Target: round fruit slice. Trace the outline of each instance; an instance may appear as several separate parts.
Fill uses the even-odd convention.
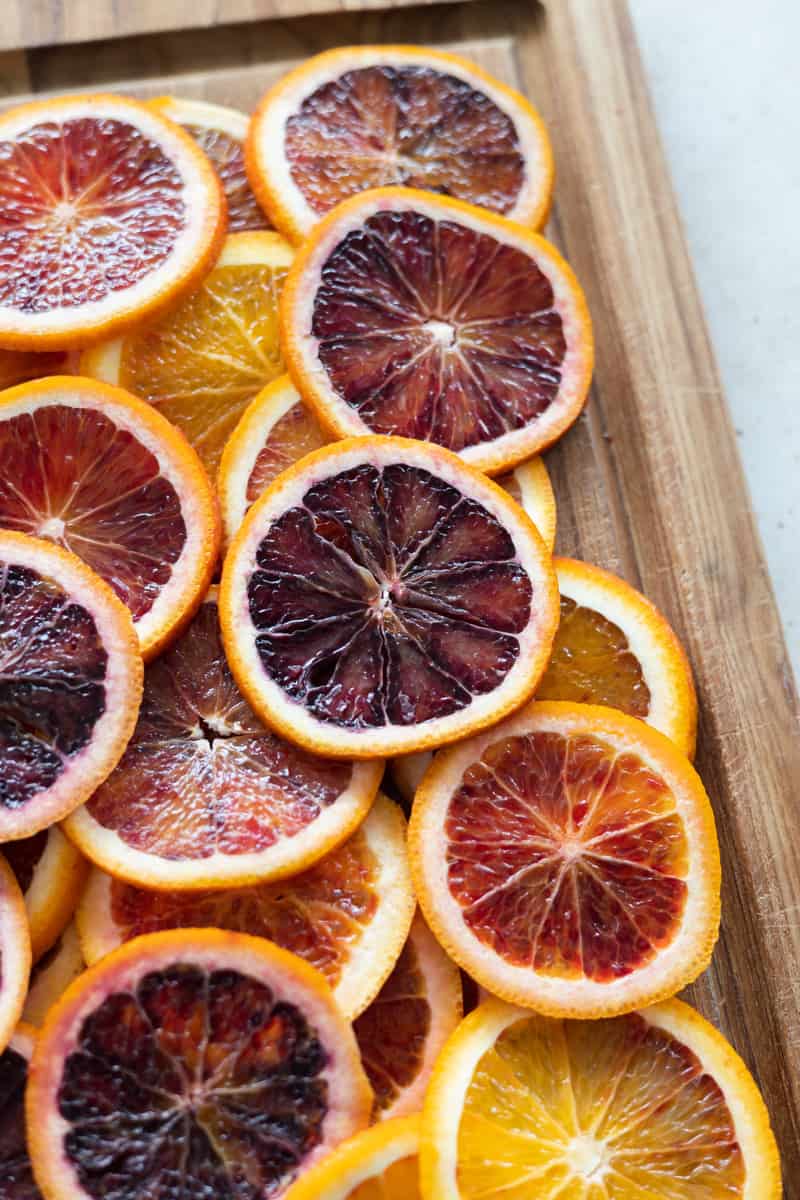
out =
[[[31,948],[23,898],[18,884],[6,860],[0,854],[0,1050],[6,1047],[22,1012],[31,964]]]
[[[360,1133],[340,1146],[326,1159],[301,1177],[286,1194],[286,1200],[420,1200],[418,1155],[420,1117],[415,1115],[389,1121]]]
[[[186,624],[206,591],[217,563],[221,524],[213,491],[195,452],[167,420],[147,404],[123,390],[83,378],[61,376],[25,383],[0,395],[0,526],[49,539],[78,555],[108,583],[131,611],[143,655],[151,658]]]
[[[368,1122],[372,1095],[360,1065],[356,1041],[322,976],[305,962],[262,939],[218,930],[179,930],[136,938],[81,975],[50,1014],[33,1054],[26,1104],[29,1145],[36,1178],[49,1200],[93,1200],[108,1191],[110,1163],[118,1195],[168,1195],[179,1182],[187,1195],[257,1199],[280,1196],[293,1180]]]
[[[181,638],[147,670],[139,720],[122,761],[84,807],[70,817],[65,830],[90,859],[114,875],[149,888],[217,888],[286,877],[310,865],[343,840],[363,820],[378,790],[383,764],[334,763],[303,752],[263,727],[241,696],[230,673],[220,641],[215,588]]]
[[[278,338],[278,298],[294,252],[281,236],[270,232],[231,234],[214,267],[196,290],[163,316],[138,328],[125,337],[96,346],[82,356],[83,373],[113,384],[119,384],[151,403],[186,435],[213,479],[226,441],[253,396],[285,370]]]
[[[675,993],[707,967],[717,935],[720,910],[720,864],[713,814],[703,785],[692,766],[667,738],[644,723],[609,708],[552,702],[534,704],[505,724],[436,756],[416,795],[408,838],[416,893],[432,931],[460,966],[490,992],[554,1016],[596,1017],[625,1012]]]
[[[28,1066],[35,1042],[36,1030],[21,1023],[15,1031],[9,1044],[0,1056],[0,1177],[2,1181],[4,1200],[41,1200],[41,1195],[35,1183],[28,1154],[25,1130],[24,1098],[28,1074]]]
[[[142,662],[130,613],[98,576],[71,553],[40,539],[0,529],[0,652],[3,664],[0,697],[0,841],[28,837],[59,820],[85,801],[116,765],[135,726],[142,688]]]
[[[553,158],[543,120],[526,99],[465,58],[427,48],[389,45],[345,47],[312,57],[284,77],[264,96],[254,115],[247,142],[247,166],[253,188],[277,227],[295,241],[301,241],[320,217],[344,199],[371,187],[398,184],[454,196],[539,228],[547,218],[553,183]]]
[[[439,946],[421,916],[416,914],[407,941],[392,971],[377,996],[353,1024],[364,1067],[375,1094],[372,1119],[394,1118],[419,1111],[438,1054],[462,1017],[462,989],[460,972]]]
[[[36,964],[33,969],[22,1015],[24,1020],[34,1027],[41,1027],[49,1011],[70,985],[84,970],[85,964],[75,924],[71,922],[47,953]]]
[[[31,941],[33,961],[40,959],[54,944],[72,916],[87,879],[88,867],[84,858],[56,825],[31,837],[4,844],[3,851],[23,893]]]
[[[426,1200],[483,1200],[490,1196],[552,1200],[698,1200],[702,1197],[736,1200],[780,1200],[781,1186],[778,1154],[764,1103],[746,1067],[721,1035],[688,1005],[673,999],[636,1013],[593,1022],[553,1020],[489,999],[463,1021],[437,1062],[421,1122],[420,1157],[422,1192]]]
[[[206,157],[184,131],[145,105],[123,97],[101,94],[49,98],[8,110],[0,116],[0,345],[12,349],[59,349],[87,343],[128,326],[168,304],[195,285],[209,269],[218,253],[225,226],[225,206],[221,187]]]
[[[85,961],[92,964],[132,937],[169,928],[212,926],[265,937],[304,958],[325,974],[341,1010],[351,1019],[366,1008],[383,984],[398,959],[411,922],[415,904],[407,861],[405,822],[398,808],[379,794],[366,820],[348,840],[312,867],[285,882],[254,885],[249,888],[198,893],[146,891],[94,869],[76,916]]]
[[[557,594],[549,553],[527,515],[500,488],[444,449],[403,439],[367,438],[339,442],[309,455],[283,473],[251,509],[226,558],[220,594],[220,613],[226,652],[238,684],[262,719],[301,745],[330,756],[373,757],[421,749],[451,741],[498,720],[530,697],[546,662],[557,618]]]
[[[405,188],[374,189],[342,204],[324,219],[302,246],[289,273],[281,304],[281,339],[288,370],[305,400],[314,407],[321,424],[338,438],[366,434],[397,435],[440,443],[490,475],[505,472],[557,440],[577,418],[585,401],[594,361],[591,323],[581,289],[570,268],[548,242],[526,228],[469,205]]]
[[[270,227],[248,184],[244,159],[244,147],[250,119],[246,114],[235,109],[198,100],[166,96],[150,100],[149,106],[183,127],[207,155],[222,183],[227,205],[229,232],[262,230]]]

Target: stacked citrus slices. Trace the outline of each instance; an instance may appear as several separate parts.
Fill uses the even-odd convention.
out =
[[[524,98],[460,56],[409,46],[358,46],[322,53],[286,74],[249,115],[196,99],[78,96],[44,100],[0,115],[0,843],[0,1167],[10,1200],[193,1195],[266,1200],[779,1200],[781,1171],[764,1104],[744,1066],[720,1034],[674,995],[709,965],[720,922],[720,864],[712,806],[693,765],[698,716],[691,667],[669,622],[629,583],[592,564],[554,556],[557,502],[542,455],[580,416],[595,355],[588,307],[573,270],[541,232],[552,202],[553,158],[543,121]]]

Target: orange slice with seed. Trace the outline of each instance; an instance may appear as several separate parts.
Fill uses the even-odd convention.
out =
[[[70,922],[53,945],[33,967],[22,1016],[24,1021],[37,1029],[42,1026],[51,1008],[61,997],[72,982],[83,972],[85,965],[77,932],[74,922]]]
[[[86,882],[88,869],[85,859],[58,827],[54,825],[30,837],[4,844],[3,850],[23,893],[31,940],[32,955],[35,962],[53,946],[72,916]]]
[[[391,1119],[356,1135],[340,1146],[324,1161],[301,1177],[286,1194],[286,1200],[420,1200],[418,1156],[419,1140],[419,1115]]]

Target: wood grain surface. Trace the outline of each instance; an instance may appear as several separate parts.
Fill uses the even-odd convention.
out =
[[[559,500],[558,551],[584,558],[623,574],[666,612],[685,642],[694,667],[702,709],[697,763],[715,807],[723,860],[723,925],[712,966],[687,996],[732,1040],[755,1074],[767,1099],[782,1151],[787,1196],[800,1200],[800,862],[796,848],[800,814],[800,753],[796,694],[728,413],[718,378],[624,0],[552,0],[545,10],[529,2],[478,1],[416,10],[286,21],[30,53],[1,64],[5,92],[117,83],[140,96],[169,90],[251,108],[266,85],[306,54],[345,41],[400,40],[447,45],[471,56],[534,99],[548,120],[559,176],[550,235],[560,245],[584,284],[596,327],[597,365],[590,403],[574,429],[546,456]]]

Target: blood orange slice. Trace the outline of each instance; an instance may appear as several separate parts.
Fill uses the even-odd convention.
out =
[[[534,704],[507,723],[436,756],[416,796],[409,837],[415,888],[426,919],[443,946],[476,981],[493,993],[552,1015],[594,1017],[624,1012],[675,993],[707,967],[717,935],[720,909],[720,867],[714,819],[702,782],[686,759],[664,736],[638,720],[608,708],[555,702]]]
[[[415,1115],[395,1119],[359,1133],[336,1149],[330,1156],[300,1178],[286,1195],[286,1200],[420,1200],[418,1155],[419,1143],[419,1117]]]
[[[167,1195],[178,1184],[190,1195],[260,1200],[281,1195],[295,1178],[368,1122],[372,1095],[360,1065],[355,1039],[321,975],[301,960],[262,939],[213,930],[183,930],[134,939],[82,975],[50,1013],[33,1054],[26,1104],[28,1138],[35,1177],[50,1200],[96,1200],[112,1183],[119,1195]]]
[[[201,279],[216,258],[226,222],[222,189],[206,157],[184,131],[148,107],[130,99],[109,95],[75,95],[32,102],[0,115],[0,345],[12,349],[62,349],[105,336],[170,303]]]
[[[0,1049],[5,1048],[21,1015],[27,987],[31,961],[31,948],[22,893],[6,860],[0,854]]]
[[[24,1020],[37,1029],[41,1027],[49,1011],[70,985],[84,970],[85,964],[75,924],[70,922],[48,952],[34,965],[22,1015]]]
[[[31,941],[32,954],[34,962],[51,948],[72,916],[86,882],[88,869],[85,859],[61,831],[59,827],[55,825],[28,838],[6,843],[3,850],[23,893]]]
[[[25,1130],[24,1098],[30,1060],[35,1042],[36,1030],[21,1023],[15,1031],[7,1047],[0,1055],[0,1176],[3,1182],[3,1193],[5,1200],[41,1200],[41,1195],[35,1183],[28,1154]]]
[[[247,165],[253,188],[278,228],[299,242],[319,218],[344,199],[366,189],[392,184],[423,188],[483,206],[538,228],[545,222],[553,183],[552,153],[542,120],[526,99],[465,58],[421,46],[348,46],[312,57],[284,77],[263,98],[254,115],[247,142]]]
[[[541,457],[536,456],[522,464],[513,471],[497,479],[498,484],[506,490],[524,509],[533,521],[545,543],[552,552],[555,544],[557,521],[557,513],[554,493],[547,469]]]

